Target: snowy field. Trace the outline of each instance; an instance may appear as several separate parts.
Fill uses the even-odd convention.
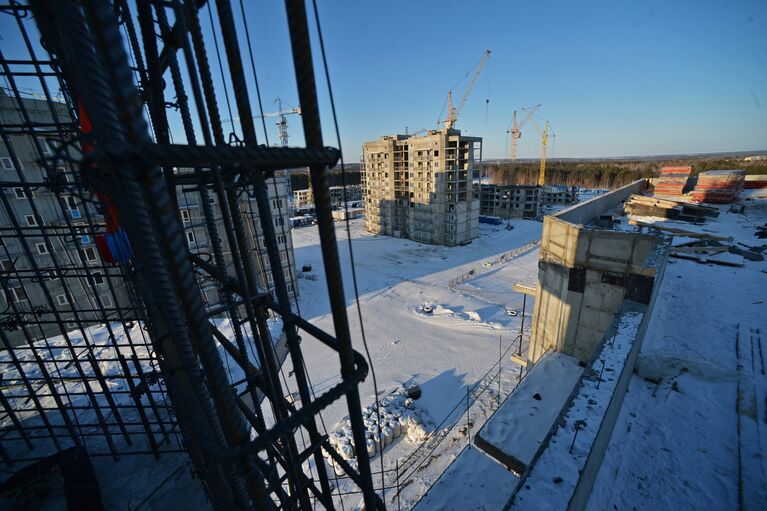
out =
[[[509,232],[504,226],[480,225],[480,236],[467,246],[449,247],[426,245],[407,240],[374,235],[364,231],[362,220],[353,220],[350,229],[359,287],[363,323],[381,397],[389,395],[405,382],[420,384],[424,395],[413,405],[432,429],[447,419],[447,425],[463,417],[468,387],[476,385],[499,360],[499,348],[505,352],[515,341],[521,325],[522,295],[510,289],[515,282],[534,284],[537,278],[538,249],[530,248],[505,263],[493,264],[499,256],[540,239],[542,223],[530,221],[514,221],[515,229]],[[384,451],[384,471],[395,470],[398,459],[409,469],[399,504],[408,509],[422,495],[467,443],[468,428],[457,428],[449,433],[436,450],[408,459],[417,444],[402,437]],[[318,234],[315,226],[293,229],[297,269],[310,263],[318,280],[299,279],[301,314],[320,328],[333,332],[322,268]],[[338,381],[337,355],[309,338],[302,345],[314,391],[318,394]],[[354,348],[364,354],[353,290],[345,224],[336,224]],[[491,385],[487,379],[479,386],[487,389],[472,406],[469,415],[472,428],[477,429],[497,405],[498,395],[497,379]],[[504,398],[516,385],[520,369],[505,356],[501,373],[501,393]],[[322,413],[329,430],[345,415],[345,401],[334,404]],[[372,376],[359,387],[363,406],[373,405],[375,401]],[[475,270],[474,277],[452,287],[451,280]],[[525,330],[529,330],[533,301],[528,299]],[[372,459],[372,470],[381,473],[380,456]],[[396,506],[395,491],[387,491],[387,504]],[[361,500],[357,494],[345,498],[347,505],[355,505]],[[425,302],[435,309],[430,315],[418,310]],[[508,309],[520,311],[516,317],[509,316]],[[339,486],[354,489],[342,479]]]

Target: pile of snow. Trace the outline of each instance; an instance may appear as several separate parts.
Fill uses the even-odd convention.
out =
[[[413,399],[407,397],[405,390],[401,388],[393,394],[382,399],[377,410],[375,404],[362,409],[366,440],[365,450],[370,458],[375,457],[398,439],[403,437],[412,444],[420,444],[428,438],[433,426],[431,419],[426,411],[416,409]],[[331,444],[338,452],[353,468],[357,467],[357,458],[358,449],[354,442],[350,419],[347,415],[340,421],[329,435],[329,440]],[[344,473],[343,468],[335,462],[328,452],[323,449],[323,454],[331,468],[340,476]]]

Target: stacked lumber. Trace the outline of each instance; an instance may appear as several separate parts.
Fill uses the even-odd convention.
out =
[[[689,222],[698,223],[704,222],[706,217],[716,217],[720,214],[717,208],[693,204],[677,201],[652,197],[647,197],[640,195],[631,195],[624,205],[624,211],[630,215],[664,218]]]
[[[655,185],[654,191],[655,195],[664,196],[681,196],[686,185],[692,170],[691,166],[668,166],[661,168],[659,177]]]
[[[747,189],[767,189],[767,175],[746,175],[745,180],[744,187]]]
[[[744,186],[746,172],[743,170],[716,170],[699,173],[694,190],[690,194],[693,200],[700,202],[725,204],[737,201]]]

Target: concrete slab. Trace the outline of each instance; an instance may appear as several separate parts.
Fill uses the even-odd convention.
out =
[[[501,465],[469,444],[418,503],[414,509],[418,511],[445,510],[498,510],[503,509],[520,479]]]
[[[556,352],[549,352],[536,363],[514,392],[485,424],[475,437],[475,445],[517,474],[522,474],[532,461],[568,400],[583,371],[576,358]]]

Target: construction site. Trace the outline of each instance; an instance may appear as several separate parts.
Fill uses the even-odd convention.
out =
[[[436,128],[364,139],[360,161],[361,185],[354,185],[347,169],[318,5],[300,0],[287,0],[278,22],[284,26],[297,102],[261,99],[270,72],[256,67],[253,18],[243,2],[27,0],[0,6],[0,454],[0,510],[280,510],[349,509],[444,510],[767,509],[767,240],[767,177],[727,168],[698,172],[688,165],[665,166],[654,176],[607,190],[553,183],[545,168],[555,136],[539,105],[512,111],[503,147],[514,165],[523,132],[538,153],[535,184],[494,181],[485,172],[483,156],[491,135],[457,126],[490,51],[464,77],[463,97],[454,105],[451,88]],[[308,173],[310,187],[293,190],[291,174]]]

